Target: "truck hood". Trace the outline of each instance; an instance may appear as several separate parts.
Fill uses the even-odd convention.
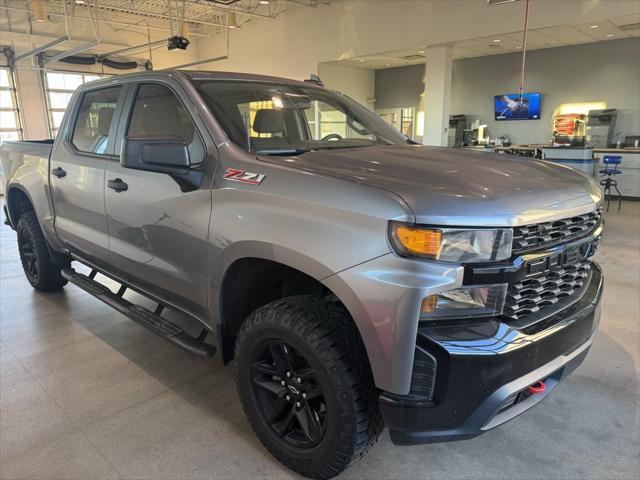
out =
[[[391,191],[401,197],[412,208],[416,223],[439,225],[480,226],[508,226],[529,224],[565,218],[593,210],[602,197],[601,189],[594,180],[570,168],[547,162],[528,158],[497,155],[460,149],[406,145],[394,145],[314,151],[291,157],[269,157],[269,161],[315,173],[344,179]]]

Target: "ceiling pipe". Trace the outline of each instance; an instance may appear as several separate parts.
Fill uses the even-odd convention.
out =
[[[155,41],[148,42],[138,45],[117,50],[102,54],[97,57],[101,58],[120,55],[120,54],[144,48],[156,46],[162,44],[166,44],[168,39],[163,39]]]
[[[527,40],[528,26],[530,7],[530,0],[526,0],[525,13],[523,39],[522,49],[521,72],[519,98],[520,103],[524,102],[523,101],[524,95],[524,84],[525,70],[526,60]]]

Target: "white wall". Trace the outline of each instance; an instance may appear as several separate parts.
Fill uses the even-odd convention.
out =
[[[375,90],[375,71],[365,69],[332,64],[322,63],[318,67],[318,74],[326,87],[344,93],[363,105],[373,109]]]
[[[521,28],[525,2],[517,2],[489,8],[484,0],[459,0],[443,1],[421,0],[346,0],[315,8],[302,8],[288,12],[271,21],[255,21],[231,31],[229,59],[197,67],[202,69],[258,73],[303,79],[311,72],[317,73],[318,63],[358,56],[411,48],[417,48],[515,31]],[[640,10],[636,0],[599,0],[577,1],[535,0],[529,28],[594,21],[630,14],[638,14]],[[224,34],[214,39],[197,40],[202,59],[224,53]]]

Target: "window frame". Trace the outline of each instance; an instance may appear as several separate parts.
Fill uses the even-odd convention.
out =
[[[118,128],[118,136],[116,140],[116,144],[121,144],[127,138],[139,90],[144,85],[159,85],[164,87],[172,93],[181,105],[192,124],[200,142],[203,148],[203,158],[198,162],[190,162],[192,168],[198,168],[202,166],[206,163],[209,156],[209,147],[202,130],[199,120],[192,112],[190,107],[183,99],[179,92],[173,87],[171,83],[159,80],[145,79],[141,79],[129,83],[129,87],[123,109],[124,109]]]
[[[19,103],[19,97],[17,89],[17,83],[15,78],[14,71],[10,68],[4,67],[0,67],[0,70],[6,71],[8,80],[8,86],[0,86],[0,91],[8,91],[11,98],[12,106],[8,108],[0,106],[0,112],[13,112],[14,115],[16,128],[5,128],[0,124],[0,132],[16,132],[18,141],[24,140],[24,132],[21,111]]]

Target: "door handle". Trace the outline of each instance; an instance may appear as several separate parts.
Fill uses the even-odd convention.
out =
[[[51,171],[51,174],[59,178],[62,178],[66,176],[66,171],[61,168],[62,167],[57,167]]]
[[[119,192],[126,191],[128,188],[128,184],[123,181],[122,179],[118,178],[112,180],[108,180],[108,187],[114,190],[114,191]]]

